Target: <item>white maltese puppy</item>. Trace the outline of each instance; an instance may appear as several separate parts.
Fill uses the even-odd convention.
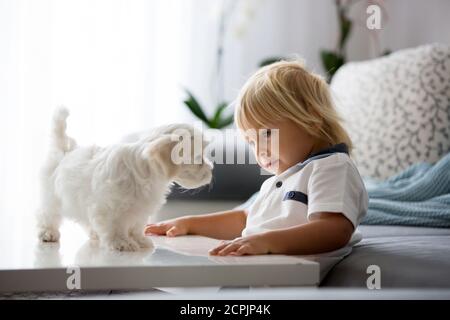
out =
[[[212,176],[212,163],[204,157],[206,144],[198,130],[186,124],[178,124],[160,127],[155,129],[145,137],[136,142],[118,144],[103,148],[96,146],[78,147],[73,139],[66,135],[66,120],[69,112],[62,107],[56,111],[53,118],[52,139],[48,157],[42,169],[42,204],[38,214],[38,236],[42,242],[57,242],[60,236],[59,229],[62,217],[70,218],[81,224],[90,234],[91,239],[98,239],[102,246],[121,251],[134,251],[152,246],[152,242],[144,236],[144,229],[149,215],[157,212],[166,201],[166,197],[174,181],[186,189],[196,188],[210,183]],[[200,136],[200,149],[197,143],[187,143],[189,150],[178,147],[183,143],[194,141]],[[182,151],[178,153],[184,160],[174,159],[175,149]]]

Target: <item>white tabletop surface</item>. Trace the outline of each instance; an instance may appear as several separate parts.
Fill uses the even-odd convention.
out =
[[[65,221],[61,229],[61,238],[59,243],[45,244],[37,242],[32,220],[15,226],[2,223],[0,266],[0,291],[55,290],[63,290],[66,285],[67,267],[81,267],[82,279],[82,289],[96,290],[101,289],[146,289],[156,287],[192,286],[305,285],[316,285],[320,276],[318,263],[298,257],[277,255],[245,256],[241,257],[224,257],[210,256],[207,251],[219,244],[220,240],[197,236],[186,236],[171,238],[163,236],[151,236],[155,248],[137,252],[116,252],[99,248],[95,242],[91,242],[81,228],[73,222]],[[183,207],[187,214],[192,214],[194,209],[201,210],[209,206],[210,211],[231,205],[228,203],[221,203],[200,202],[190,208],[185,204],[175,201],[165,207],[164,217],[174,216],[174,211]],[[158,216],[155,220],[162,220]]]

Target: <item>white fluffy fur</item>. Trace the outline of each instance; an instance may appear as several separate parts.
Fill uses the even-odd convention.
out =
[[[66,120],[68,113],[67,109],[61,108],[55,112],[51,137],[52,141],[47,159],[42,170],[42,204],[38,214],[38,235],[40,240],[46,242],[55,242],[59,240],[59,228],[62,217],[70,218],[80,223],[89,233],[91,238],[99,240],[102,246],[122,251],[134,251],[152,246],[151,241],[145,237],[143,231],[149,215],[158,211],[165,202],[173,181],[188,189],[202,186],[210,182],[212,175],[212,164],[204,158],[202,164],[185,164],[175,165],[171,160],[171,151],[177,142],[173,140],[173,132],[179,128],[198,134],[193,127],[183,124],[172,125],[156,128],[144,138],[132,143],[121,143],[103,148],[95,146],[77,147],[75,140],[66,135]]]

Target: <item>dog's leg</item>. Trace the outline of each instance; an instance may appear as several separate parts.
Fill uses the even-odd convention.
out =
[[[45,242],[57,242],[60,238],[60,234],[59,229],[61,222],[60,205],[58,200],[54,198],[47,197],[46,201],[45,206],[42,206],[38,213],[37,220],[38,224],[37,225],[38,237],[40,241]]]
[[[129,237],[127,227],[126,221],[123,221],[119,218],[124,215],[110,213],[108,209],[100,208],[91,208],[89,214],[89,218],[94,232],[98,235],[101,245],[109,248],[113,250],[124,251],[138,251],[140,247],[133,239]]]
[[[82,226],[85,231],[89,237],[89,240],[95,242],[99,241],[99,238],[97,233],[93,228],[89,222],[85,222],[87,223],[81,223]]]
[[[145,237],[144,233],[144,229],[147,221],[147,217],[141,217],[132,227],[129,231],[130,237],[134,239],[139,245],[142,248],[148,249],[153,247],[153,243],[149,238]]]

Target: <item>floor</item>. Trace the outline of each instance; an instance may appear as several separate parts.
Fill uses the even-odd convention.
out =
[[[347,288],[348,289],[285,287],[280,288],[223,288],[212,294],[209,288],[203,289],[187,289],[182,292],[171,293],[154,290],[138,291],[140,290],[126,291],[119,291],[115,290],[107,291],[95,291],[55,292],[42,292],[13,294],[9,293],[0,294],[0,300],[19,299],[36,300],[125,300],[131,299],[134,300],[221,300],[226,301],[249,300],[450,300],[450,291],[442,289],[423,289],[419,290],[393,289],[372,290]]]

